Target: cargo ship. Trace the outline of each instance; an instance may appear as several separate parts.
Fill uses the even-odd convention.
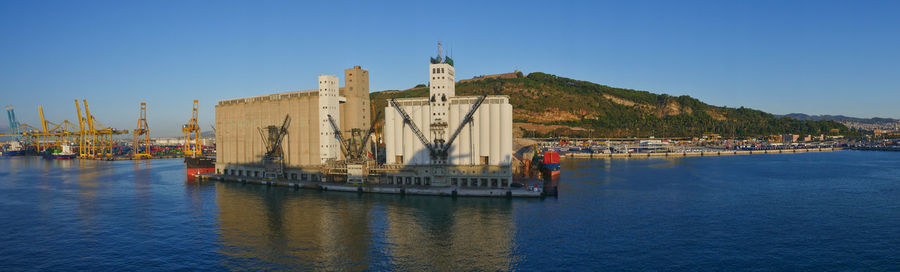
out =
[[[549,177],[558,177],[560,174],[560,156],[558,152],[554,151],[544,151],[541,169],[544,174]]]
[[[558,190],[561,167],[560,166],[560,154],[554,150],[548,150],[541,153],[536,153],[532,161],[535,167],[539,172],[541,176],[540,182],[542,183],[542,194],[548,196],[558,196]]]
[[[6,147],[4,151],[0,152],[0,155],[5,156],[21,156],[25,154],[25,150],[23,150],[21,145],[19,142],[13,141]]]
[[[196,174],[202,173],[215,172],[215,158],[211,157],[206,157],[200,156],[196,157],[190,156],[192,157],[185,157],[184,161],[186,165],[187,175],[190,179]]]
[[[45,159],[57,159],[61,160],[66,159],[72,159],[76,157],[76,153],[72,152],[72,147],[69,145],[61,145],[59,149],[48,149],[42,154]]]

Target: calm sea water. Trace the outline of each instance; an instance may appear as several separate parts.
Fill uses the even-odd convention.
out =
[[[237,184],[187,182],[183,165],[179,160],[125,161],[48,161],[37,158],[0,158],[0,271],[33,270],[288,270],[545,270],[593,271],[602,270],[900,270],[900,153],[845,151],[826,153],[736,156],[670,159],[565,160],[558,199],[493,199],[382,195],[310,191]]]

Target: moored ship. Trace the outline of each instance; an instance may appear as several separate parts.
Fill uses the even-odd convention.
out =
[[[16,141],[12,141],[1,153],[0,151],[0,155],[5,156],[21,156],[25,154],[25,150],[22,147],[20,143]]]
[[[52,148],[47,150],[42,154],[45,159],[72,159],[76,157],[76,154],[72,150],[72,146],[64,144],[59,147],[61,148]]]
[[[558,177],[560,174],[560,156],[558,152],[554,151],[545,151],[543,155],[543,163],[541,169],[544,174],[549,177]]]
[[[192,177],[196,174],[202,173],[215,172],[215,158],[211,157],[197,156],[188,156],[190,157],[185,157],[184,161],[186,165],[187,173],[188,177]]]

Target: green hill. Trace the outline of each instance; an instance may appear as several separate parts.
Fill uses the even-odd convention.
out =
[[[712,132],[727,137],[763,136],[788,133],[799,134],[828,135],[853,133],[844,126],[834,121],[803,121],[787,117],[778,117],[762,111],[746,108],[730,108],[709,105],[689,96],[673,96],[636,90],[618,88],[537,72],[524,76],[507,79],[487,79],[456,84],[456,95],[508,95],[514,110],[514,122],[517,132],[530,136],[562,136],[626,137],[631,136],[682,137],[701,136]],[[427,87],[421,86],[401,91],[393,90],[370,93],[375,105],[377,124],[382,121],[387,98],[424,97],[429,93]]]

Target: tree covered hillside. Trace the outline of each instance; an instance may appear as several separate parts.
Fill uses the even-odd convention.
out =
[[[508,95],[514,110],[514,120],[516,127],[527,135],[546,136],[552,135],[610,137],[645,136],[668,137],[687,137],[713,133],[728,137],[760,136],[789,133],[800,134],[849,134],[846,127],[834,121],[803,121],[791,118],[780,118],[762,111],[746,108],[732,108],[712,106],[688,96],[673,96],[628,89],[618,88],[536,72],[528,75],[509,79],[487,79],[456,84],[456,95]],[[424,97],[429,93],[427,87],[420,87],[406,90],[374,92],[370,95],[376,108],[376,123],[382,121],[387,98]]]

